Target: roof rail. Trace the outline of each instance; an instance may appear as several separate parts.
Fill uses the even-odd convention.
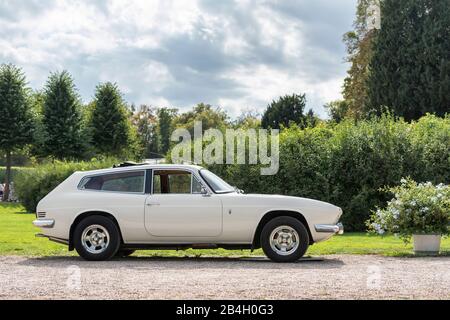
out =
[[[146,163],[138,163],[131,161],[126,161],[124,162],[123,162],[119,164],[115,164],[114,163],[113,168],[119,168],[133,166],[139,166],[148,164]]]
[[[140,163],[139,163],[132,161],[125,161],[119,164],[115,164],[114,163],[113,168],[120,168],[134,166],[150,165],[155,164],[160,164],[160,163],[164,164],[166,163],[165,159],[146,159],[144,162]],[[178,164],[185,165],[198,165],[194,162],[190,161],[182,161],[182,162]]]

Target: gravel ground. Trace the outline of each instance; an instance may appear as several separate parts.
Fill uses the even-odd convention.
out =
[[[318,258],[306,258],[296,263],[284,264],[273,263],[263,258],[171,258],[133,257],[105,262],[87,262],[75,257],[49,257],[43,258],[8,256],[0,257],[0,299],[200,299],[403,299],[450,299],[450,257],[426,258],[395,258],[376,256],[346,255],[331,255]]]

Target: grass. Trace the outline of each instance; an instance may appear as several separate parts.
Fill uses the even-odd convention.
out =
[[[25,213],[23,207],[19,204],[0,203],[0,255],[50,256],[67,256],[76,255],[76,252],[69,252],[66,246],[54,243],[44,238],[36,238],[35,234],[40,231],[30,223],[35,219],[34,215]],[[412,244],[405,245],[400,239],[393,236],[384,236],[384,237],[362,233],[347,233],[341,236],[336,236],[329,240],[310,247],[307,254],[312,255],[337,254],[376,254],[388,256],[412,256]],[[251,254],[249,250],[226,250],[222,249],[212,250],[196,250],[190,249],[185,251],[161,250],[156,250],[138,251],[137,255],[154,256],[239,256],[262,255],[262,250],[257,250]],[[442,255],[450,255],[450,238],[442,239],[441,251],[442,249]]]

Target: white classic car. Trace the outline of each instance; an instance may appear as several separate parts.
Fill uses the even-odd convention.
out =
[[[37,207],[37,219],[32,223],[43,231],[38,236],[69,245],[69,250],[75,249],[82,258],[89,260],[105,260],[117,256],[127,256],[139,249],[174,249],[197,248],[254,249],[262,248],[266,255],[275,262],[293,262],[304,255],[309,245],[325,240],[338,233],[343,233],[343,226],[338,222],[343,212],[340,208],[328,203],[310,199],[277,195],[245,194],[206,169],[195,165],[143,164],[134,165],[123,164],[115,168],[85,172],[75,172],[40,201]]]

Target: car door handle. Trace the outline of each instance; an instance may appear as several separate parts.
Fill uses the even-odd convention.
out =
[[[148,206],[158,206],[161,204],[159,203],[153,202],[149,202],[145,204]]]

